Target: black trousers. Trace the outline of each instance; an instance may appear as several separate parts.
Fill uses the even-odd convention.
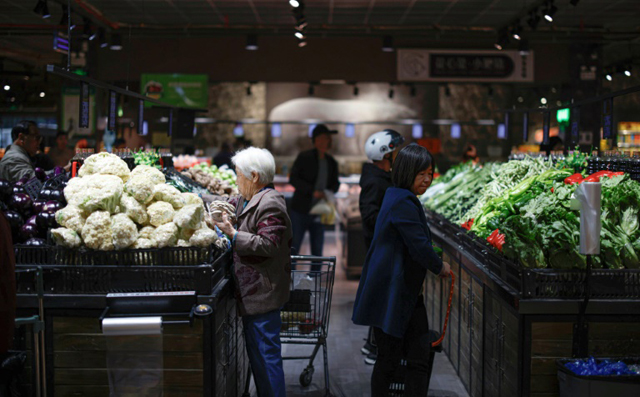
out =
[[[371,387],[372,397],[387,397],[389,393],[389,387],[400,364],[401,359],[407,359],[407,368],[404,381],[405,385],[405,395],[409,397],[427,397],[430,372],[429,367],[430,342],[428,321],[423,297],[421,294],[415,307],[407,329],[403,338],[397,338],[383,332],[380,328],[374,327],[374,333],[378,349],[378,354],[371,381]]]

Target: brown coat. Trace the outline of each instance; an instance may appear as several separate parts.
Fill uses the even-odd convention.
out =
[[[247,204],[243,210],[244,199],[240,199],[237,206],[237,233],[233,249],[235,280],[238,286],[238,300],[241,315],[253,315],[266,313],[280,308],[288,301],[291,278],[291,258],[290,253],[292,237],[291,221],[287,213],[284,197],[273,189],[266,189],[257,193]]]

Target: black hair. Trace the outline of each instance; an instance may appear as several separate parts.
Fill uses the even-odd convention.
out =
[[[393,163],[393,167],[391,176],[393,185],[399,188],[412,189],[416,176],[421,172],[426,170],[430,167],[435,168],[435,161],[431,153],[425,148],[415,143],[411,143],[399,151],[398,155]]]
[[[61,136],[68,136],[68,133],[66,131],[60,130],[59,130],[56,135],[55,139],[58,140],[56,139],[60,137]]]
[[[13,142],[14,141],[16,141],[21,133],[25,135],[25,136],[29,134],[30,132],[30,127],[38,128],[35,122],[28,120],[23,120],[17,123],[13,128],[11,134]]]

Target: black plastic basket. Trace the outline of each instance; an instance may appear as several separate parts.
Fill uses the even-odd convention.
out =
[[[564,364],[577,360],[575,359],[560,359],[555,361],[558,370],[559,392],[560,397],[589,397],[612,396],[636,396],[640,395],[640,375],[622,375],[600,376],[589,376],[579,375],[566,368]],[[636,357],[622,357],[620,358],[607,358],[613,361],[623,361],[626,365],[636,364],[640,364],[640,358]],[[603,360],[603,358],[598,358],[598,360]]]
[[[190,190],[194,190],[203,189],[207,191],[209,190],[204,186],[190,178],[177,171],[174,167],[169,167],[167,168],[163,168],[162,170],[166,176],[169,176],[174,179],[180,179]]]
[[[97,260],[93,252],[64,252],[58,249],[44,249],[39,252],[31,249],[43,247],[24,247],[29,249],[18,248],[16,257],[17,269],[28,269],[38,265],[43,271],[45,292],[49,294],[102,294],[123,292],[195,291],[199,294],[211,294],[214,287],[227,273],[231,261],[230,250],[224,253],[217,251],[207,255],[206,260],[202,262],[195,260],[200,254],[192,254],[187,247],[157,249],[157,255],[150,250],[130,250],[118,258],[121,262],[117,264],[105,264],[105,260]],[[17,283],[19,293],[33,293],[35,289],[35,273],[20,273]],[[190,258],[190,263],[170,264],[166,262],[180,259]],[[59,263],[70,259],[75,262],[70,265]],[[160,260],[156,263],[139,263],[153,259]]]
[[[56,190],[61,188],[64,183],[68,182],[69,178],[69,174],[65,173],[60,174],[52,177],[46,181],[45,181],[43,185],[43,189],[47,188]]]
[[[31,198],[32,200],[36,200],[38,197],[41,190],[42,190],[43,184],[39,179],[34,177],[27,181],[23,186],[26,192]]]

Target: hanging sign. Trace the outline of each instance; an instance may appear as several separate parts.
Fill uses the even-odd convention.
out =
[[[144,100],[139,100],[138,109],[138,117],[137,124],[138,134],[142,135],[142,131],[144,123]]]
[[[90,116],[90,85],[82,81],[80,91],[79,121],[79,128],[89,128]]]
[[[436,81],[459,82],[533,82],[534,59],[532,51],[527,56],[523,56],[517,51],[450,50],[399,49],[397,59],[397,76],[399,81]]]
[[[603,139],[612,139],[614,133],[613,128],[614,130],[613,119],[613,98],[608,98],[603,101],[602,118]]]
[[[208,75],[204,74],[141,74],[141,92],[148,97],[159,100],[165,103],[179,107],[186,108],[208,108]],[[145,107],[152,107],[153,103],[146,103]]]
[[[117,103],[117,93],[113,91],[109,91],[109,101],[108,124],[108,129],[112,131],[116,131],[116,125]]]
[[[504,137],[501,139],[505,139],[509,136],[509,132],[510,126],[509,127],[510,121],[510,112],[506,112],[504,116],[504,127],[505,125],[504,133]]]
[[[548,111],[543,113],[543,145],[549,145],[550,141],[550,111],[549,113]]]
[[[571,128],[571,140],[574,144],[575,143],[579,142],[580,134],[579,126],[580,122],[580,107],[575,107],[577,108],[573,108],[571,114],[570,113],[571,120],[570,124]]]
[[[527,112],[523,113],[523,142],[527,142],[529,137],[529,130],[528,132],[529,124],[529,114],[530,113]]]

